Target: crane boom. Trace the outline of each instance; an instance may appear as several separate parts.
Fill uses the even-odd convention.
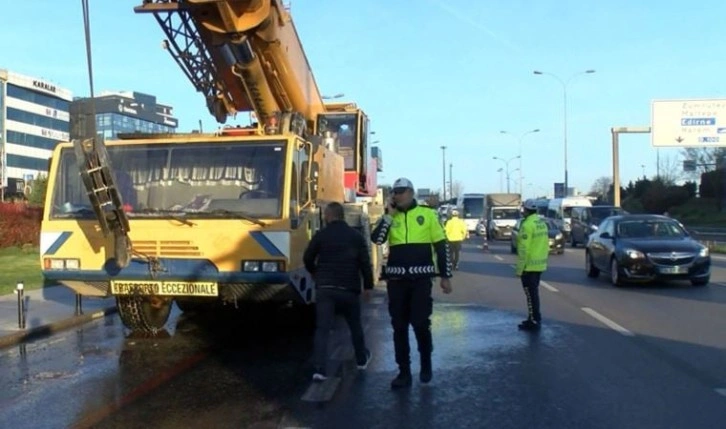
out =
[[[133,9],[138,13],[152,13],[168,37],[164,44],[196,89],[205,96],[209,110],[219,123],[223,123],[238,112],[254,112],[262,124],[277,112],[302,114],[310,131],[314,129],[317,116],[325,111],[325,106],[289,12],[278,0],[144,0],[143,4]]]

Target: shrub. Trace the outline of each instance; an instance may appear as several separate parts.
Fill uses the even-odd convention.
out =
[[[31,245],[35,246],[39,245],[40,228],[42,216],[42,207],[31,207],[24,203],[0,203],[0,248],[15,246]]]

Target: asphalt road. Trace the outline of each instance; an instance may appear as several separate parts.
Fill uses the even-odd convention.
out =
[[[726,260],[715,259],[711,285],[700,288],[675,284],[614,288],[605,280],[585,277],[583,249],[568,249],[564,255],[551,257],[541,292],[545,327],[537,334],[519,332],[515,326],[524,317],[525,299],[511,266],[514,260],[504,243],[492,245],[489,253],[467,244],[451,296],[436,292],[434,318],[434,381],[425,387],[416,380],[409,391],[391,392],[388,385],[394,373],[391,331],[383,291],[374,294],[364,307],[367,340],[375,358],[366,372],[355,370],[345,326],[336,325],[329,368],[335,377],[322,384],[310,383],[311,331],[300,318],[283,312],[265,316],[206,318],[174,314],[168,330],[156,338],[128,338],[115,316],[44,340],[0,352],[0,419],[4,427],[203,428],[406,428],[494,427],[499,428],[723,428],[726,412]],[[413,363],[418,362],[412,335]]]

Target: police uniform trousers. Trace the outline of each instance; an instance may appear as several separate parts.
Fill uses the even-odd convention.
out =
[[[420,355],[425,358],[430,356],[433,350],[430,318],[433,309],[432,286],[432,278],[415,278],[411,279],[392,279],[387,281],[387,285],[389,312],[393,329],[394,345],[396,362],[400,368],[410,368],[409,324],[413,327]]]
[[[460,258],[460,253],[462,246],[462,241],[449,241],[449,246],[451,251],[452,263],[453,267],[458,267]]]
[[[539,290],[540,279],[542,272],[534,271],[524,271],[521,276],[521,282],[526,296],[528,311],[528,319],[537,323],[541,322]]]

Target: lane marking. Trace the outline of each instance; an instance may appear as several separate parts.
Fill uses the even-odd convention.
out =
[[[548,290],[552,292],[559,292],[559,290],[555,287],[551,285],[544,281],[540,281],[540,284]]]
[[[493,257],[499,261],[503,261],[504,260],[501,256],[497,255],[493,255],[495,256]]]
[[[717,391],[715,392],[721,395],[726,397],[726,388],[717,388],[713,390]]]
[[[582,307],[581,309],[592,317],[599,321],[610,328],[621,334],[625,336],[636,336],[632,332],[608,318],[602,315],[596,311],[588,307]]]

